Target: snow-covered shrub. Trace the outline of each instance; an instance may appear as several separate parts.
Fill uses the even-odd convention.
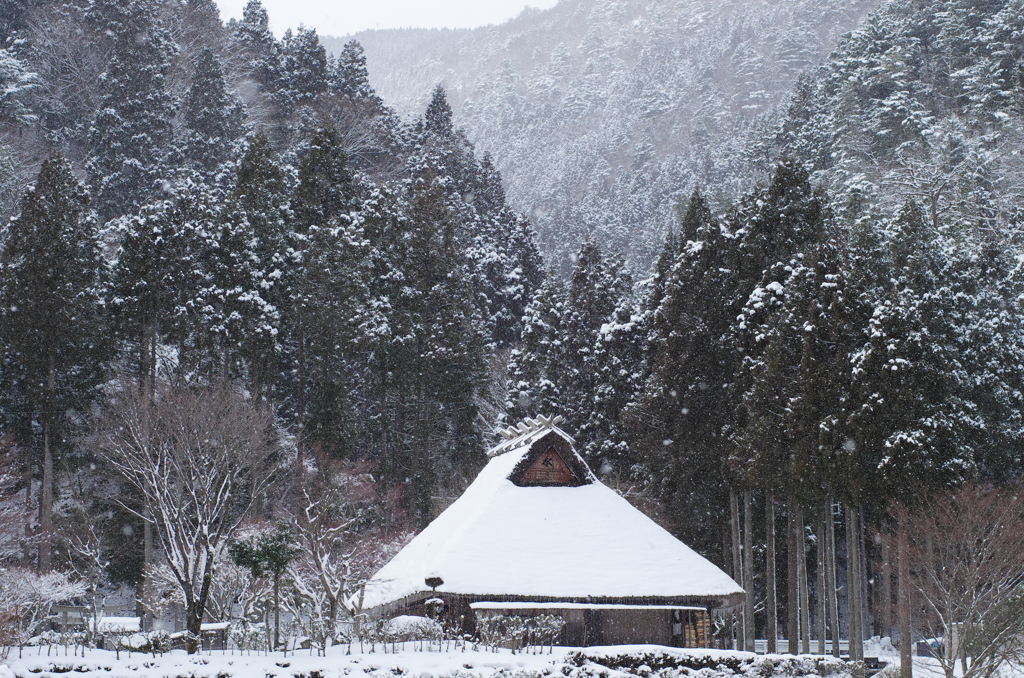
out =
[[[728,678],[732,676],[743,676],[747,678],[769,678],[774,676],[820,678],[863,678],[865,671],[863,662],[848,662],[830,656],[808,655],[760,655],[710,650],[694,650],[639,652],[619,652],[607,650],[582,650],[566,656],[566,666],[576,667],[567,674],[573,678],[588,678],[605,674],[610,670],[645,677],[655,672],[662,678],[690,676],[702,678]]]
[[[244,620],[241,624],[234,624],[230,627],[229,634],[230,640],[241,650],[258,651],[265,651],[268,647],[268,641],[267,630],[264,624],[254,624]]]
[[[566,622],[558,615],[542,615],[524,618],[516,616],[494,615],[477,620],[477,633],[481,644],[488,647],[505,647],[515,650],[534,645],[539,646],[553,646]]]
[[[383,627],[385,639],[390,642],[397,642],[440,639],[443,635],[443,628],[437,621],[425,617],[405,615],[401,615],[388,620]]]
[[[37,630],[42,621],[48,616],[53,605],[83,595],[87,586],[81,582],[70,582],[66,573],[57,572],[39,573],[27,568],[12,567],[8,568],[0,567],[0,621],[3,621],[9,640],[13,644],[24,644]]]

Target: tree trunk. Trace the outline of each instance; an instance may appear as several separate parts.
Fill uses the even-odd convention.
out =
[[[141,584],[142,616],[143,631],[151,631],[153,626],[152,601],[152,584],[150,570],[154,562],[154,555],[152,526],[152,513],[148,507],[145,511],[145,518],[143,526],[144,556],[144,570]]]
[[[799,609],[797,573],[796,518],[794,511],[796,502],[794,497],[791,493],[787,498],[787,592],[788,596],[787,603],[787,614],[788,618],[787,629],[788,650],[789,654],[797,654],[799,647]]]
[[[841,654],[840,645],[841,632],[840,631],[837,589],[835,531],[835,523],[832,511],[832,500],[829,496],[826,500],[825,510],[826,526],[826,544],[828,551],[828,555],[826,559],[827,601],[829,607],[830,618],[831,636],[833,643],[832,652],[833,656],[838,658]]]
[[[42,414],[43,432],[43,445],[44,449],[42,486],[40,494],[40,525],[39,572],[49,572],[52,566],[53,512],[53,457],[52,453],[53,435],[53,422],[57,415],[53,411],[56,407],[55,398],[56,384],[55,357],[51,352],[48,358],[48,373],[46,387],[45,407],[48,411]]]
[[[740,544],[740,525],[738,497],[734,489],[730,487],[731,537],[732,563],[732,575],[734,580],[742,587],[744,587],[741,565]],[[737,649],[743,650],[744,635],[741,628],[737,631],[734,624],[734,635],[737,639]]]
[[[897,541],[898,559],[898,619],[900,642],[901,678],[912,678],[913,669],[912,665],[911,622],[911,615],[909,573],[909,550],[906,517],[902,514],[899,518]]]
[[[281,573],[275,573],[273,583],[274,613],[275,622],[274,627],[273,648],[276,652],[280,645],[279,635],[280,625],[280,585]]]
[[[881,579],[879,609],[882,628],[882,635],[892,637],[892,569],[891,564],[892,552],[891,545],[887,540],[883,540],[882,549]]]
[[[805,526],[802,507],[798,506],[796,510],[797,518],[797,531],[796,535],[797,551],[797,558],[798,600],[800,609],[799,624],[799,632],[801,640],[801,653],[806,654],[810,653],[809,632],[809,619],[808,580],[806,566],[807,562],[806,551]]]
[[[186,601],[185,612],[186,642],[186,650],[188,654],[196,654],[200,651],[201,631],[203,613],[197,601]]]
[[[53,462],[51,446],[51,434],[50,415],[44,415],[43,442],[44,451],[42,484],[40,496],[40,509],[39,513],[40,525],[39,559],[38,566],[40,572],[44,573],[49,572],[52,566],[52,558],[51,553],[53,525],[52,516],[53,494]]]
[[[24,483],[26,490],[24,517],[24,538],[22,542],[22,550],[24,561],[29,562],[32,557],[32,543],[31,536],[32,528],[31,523],[32,517],[34,474],[33,459],[34,445],[29,445],[24,448],[25,461],[24,472]]]
[[[339,611],[339,605],[337,596],[329,593],[329,609],[328,628],[326,631],[325,644],[325,648],[333,645],[335,629],[337,628],[337,622]]]
[[[868,582],[871,575],[870,566],[867,557],[867,546],[863,516],[863,508],[858,508],[857,513],[858,562],[858,582],[860,589],[859,599],[861,603],[859,614],[860,623],[861,659],[863,659],[863,643],[866,631],[868,639],[872,636],[873,600],[868,587]]]
[[[777,653],[777,617],[775,557],[775,501],[774,494],[769,494],[766,503],[766,625],[767,653]]]
[[[853,508],[848,506],[846,510],[847,518],[846,526],[847,538],[847,586],[848,608],[849,655],[852,660],[860,660],[863,647],[862,638],[861,603],[860,596],[861,592],[859,568],[860,563],[857,514]]]
[[[746,651],[754,652],[755,647],[755,618],[754,614],[755,606],[753,566],[753,525],[751,493],[747,490],[744,494],[743,574],[744,585],[746,592],[744,614],[744,644]]]
[[[817,654],[826,655],[826,622],[827,614],[825,590],[826,586],[825,577],[824,520],[820,520],[815,530],[817,534],[817,547],[816,590],[817,594],[816,617],[816,633],[818,641]]]

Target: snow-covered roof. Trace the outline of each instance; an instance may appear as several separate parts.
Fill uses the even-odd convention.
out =
[[[98,627],[100,633],[129,633],[141,631],[141,621],[140,617],[108,616],[104,616],[99,621]],[[96,627],[95,620],[90,618],[88,622],[90,630],[95,630]]]
[[[719,607],[736,605],[743,591],[728,575],[667,532],[597,479],[573,448],[571,437],[556,427],[557,419],[532,420],[489,452],[490,461],[464,493],[367,582],[362,609],[384,615],[402,606],[436,595],[424,581],[431,576],[442,580],[435,592],[464,595],[486,601],[500,595],[504,600],[585,602],[688,603]],[[523,484],[524,471],[546,456],[553,445],[560,449],[559,457],[567,457],[559,468],[572,470],[573,481],[554,486]]]

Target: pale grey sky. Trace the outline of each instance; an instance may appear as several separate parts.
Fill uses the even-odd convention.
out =
[[[272,29],[278,37],[289,27],[294,28],[301,24],[316,28],[318,34],[342,36],[362,30],[378,28],[422,27],[470,28],[490,24],[500,23],[517,15],[527,6],[544,9],[556,5],[556,0],[261,0],[269,15]],[[217,0],[223,20],[240,17],[247,0]]]

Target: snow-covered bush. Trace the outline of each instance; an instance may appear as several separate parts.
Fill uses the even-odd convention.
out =
[[[727,678],[733,676],[744,676],[748,678],[763,678],[775,676],[819,678],[863,678],[865,671],[863,662],[848,662],[830,656],[808,655],[758,655],[747,653],[710,650],[663,650],[639,652],[618,652],[613,647],[600,650],[582,650],[566,656],[566,665],[575,668],[564,674],[572,678],[588,678],[605,675],[611,670],[644,677],[656,672],[661,678],[696,676],[703,678]]]
[[[481,644],[490,648],[505,647],[515,650],[531,646],[553,646],[565,624],[565,620],[558,615],[541,615],[524,618],[516,616],[495,615],[478,619],[477,624],[477,634]]]
[[[441,624],[432,619],[418,616],[403,615],[392,618],[385,623],[383,630],[385,639],[390,642],[399,642],[425,640],[436,640],[442,638],[444,633]]]
[[[8,640],[12,644],[23,645],[36,631],[41,622],[48,616],[53,605],[83,595],[87,586],[82,582],[70,582],[66,573],[57,572],[39,573],[27,568],[13,567],[8,568],[0,567],[0,618]]]

